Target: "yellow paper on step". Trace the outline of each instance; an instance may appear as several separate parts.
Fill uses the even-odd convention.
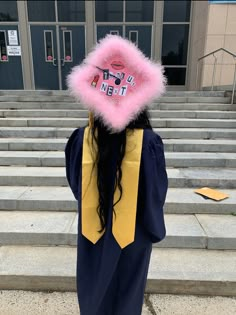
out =
[[[194,192],[198,194],[200,194],[214,200],[219,201],[225,199],[229,197],[229,195],[213,189],[207,187],[203,187],[203,188],[195,190]]]

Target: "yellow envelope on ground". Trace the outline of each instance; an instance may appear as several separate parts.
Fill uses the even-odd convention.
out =
[[[229,197],[229,195],[213,189],[207,187],[203,187],[203,188],[198,189],[194,191],[196,193],[207,197],[214,200],[219,201],[225,199]]]

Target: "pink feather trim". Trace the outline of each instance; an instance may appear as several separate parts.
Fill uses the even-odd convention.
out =
[[[71,94],[83,104],[83,106],[93,112],[95,116],[100,117],[108,128],[119,131],[123,130],[130,122],[156,98],[160,97],[165,91],[166,78],[163,74],[163,68],[159,63],[155,63],[150,60],[131,42],[116,35],[108,35],[102,39],[88,55],[82,64],[73,68],[71,73],[67,76],[67,83]],[[110,66],[112,59],[121,61],[126,66],[125,71],[132,74],[135,78],[135,87],[129,87],[129,92],[124,96],[109,96],[101,91],[98,87],[94,88],[91,84],[95,76],[102,78],[103,73],[95,67],[105,69]],[[98,82],[102,85],[103,78]]]

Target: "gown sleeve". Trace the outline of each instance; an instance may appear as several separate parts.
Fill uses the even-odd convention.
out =
[[[139,185],[140,189],[139,194],[139,199],[141,208],[141,220],[153,243],[159,242],[166,237],[166,232],[164,218],[164,214],[163,207],[165,202],[168,186],[168,178],[167,176],[165,160],[163,144],[162,140],[159,135],[153,133],[152,137],[148,141],[144,146],[142,152],[142,156],[140,173],[141,185]]]
[[[66,176],[67,180],[76,200],[78,200],[79,196],[79,191],[81,175],[82,153],[83,139],[83,135],[82,128],[77,128],[79,129],[74,130],[70,137],[69,138],[65,148],[65,156]]]

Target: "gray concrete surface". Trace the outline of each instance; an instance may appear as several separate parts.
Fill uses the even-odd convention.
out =
[[[71,118],[67,117],[61,118],[53,117],[22,118],[17,117],[13,118],[0,118],[0,126],[3,127],[28,127],[26,126],[33,127],[72,127],[76,128],[77,126],[85,124],[88,122],[88,118]],[[158,128],[167,128],[165,127],[174,128],[218,128],[235,128],[236,123],[236,119],[210,119],[172,118],[150,118],[153,127]]]
[[[236,129],[231,128],[231,129],[226,128],[222,129],[210,128],[154,128],[154,131],[160,134],[163,139],[198,139],[214,139],[218,138],[225,139],[234,139],[236,136]],[[75,128],[74,126],[70,128],[62,127],[64,128],[56,127],[43,127],[45,126],[37,127],[15,127],[0,127],[0,137],[14,137],[20,138],[24,137],[33,138],[60,138],[69,137]],[[86,125],[78,121],[76,127],[77,127]]]
[[[0,291],[0,314],[3,315],[79,315],[79,308],[76,293],[68,292],[63,293],[59,292],[53,292],[49,293],[45,292],[15,291]],[[220,297],[183,296],[175,295],[145,295],[142,315],[212,315],[232,315],[236,313],[236,298]]]
[[[32,210],[39,211],[37,210],[56,211],[77,211],[77,203],[69,187],[45,186],[47,187],[39,186],[1,186],[0,193],[0,210]],[[167,197],[165,205],[165,213],[180,214],[230,214],[236,211],[235,207],[236,201],[236,190],[224,189],[219,190],[229,195],[229,198],[218,202],[208,199],[208,200],[199,195],[194,192],[194,188],[168,188]]]
[[[208,167],[217,168],[227,167],[236,168],[236,153],[210,152],[170,152],[166,151],[165,153],[166,163],[167,167]],[[3,166],[19,165],[30,166],[60,166],[65,167],[65,154],[63,150],[59,151],[49,151],[44,150],[40,151],[24,151],[2,150],[0,153],[0,165]]]
[[[197,294],[229,296],[236,296],[236,251],[230,250],[226,252],[221,250],[191,249],[183,249],[153,248],[149,269],[146,293]],[[76,291],[76,283],[75,279],[76,271],[76,248],[71,246],[0,246],[0,289],[5,290],[39,290]]]
[[[169,188],[179,188],[202,187],[206,186],[224,189],[232,189],[236,188],[236,169],[218,168],[167,168],[169,183]],[[27,182],[28,185],[37,186],[67,186],[68,184],[65,175],[65,167],[46,167],[4,166],[0,166],[0,185],[23,185]]]
[[[164,139],[165,153],[166,151],[167,156],[173,152],[175,152],[177,159],[178,155],[185,154],[185,152],[201,155],[202,154],[214,154],[216,160],[220,156],[224,158],[229,155],[227,152],[233,152],[229,154],[236,154],[235,153],[235,140],[231,139],[216,139],[212,140],[204,139]],[[16,138],[12,137],[10,138],[0,138],[0,150],[7,151],[5,150],[14,151],[63,151],[65,147],[67,141],[66,137],[57,139],[57,138]],[[226,167],[230,165],[226,163]],[[232,155],[231,159],[234,157]]]
[[[72,245],[76,246],[78,217],[76,212],[52,211],[0,211],[0,245]],[[155,247],[182,248],[196,248],[223,249],[236,250],[236,217],[231,215],[195,215],[165,214],[165,219],[167,235],[163,241],[154,245]]]
[[[82,104],[70,102],[69,103],[57,102],[52,102],[48,101],[44,102],[37,101],[27,102],[23,101],[21,102],[11,101],[5,102],[0,100],[0,109],[3,110],[14,109],[12,110],[19,109],[44,109],[42,110],[49,109],[60,109],[75,110],[84,109]],[[202,103],[199,102],[195,103],[184,103],[184,110],[193,110],[216,111],[235,111],[236,109],[235,104],[219,103],[216,102],[212,103]],[[164,103],[158,102],[151,104],[151,109],[164,110],[183,110],[183,103],[164,102]]]
[[[88,118],[88,111],[81,109],[48,109],[19,109],[17,110],[0,110],[0,117],[30,117],[34,118],[39,117],[69,117]],[[172,110],[171,111],[167,110],[154,110],[150,110],[150,114],[152,118],[194,118],[199,119],[197,118],[204,119],[236,119],[236,111],[226,111],[208,110],[210,111],[204,110],[200,111],[194,110],[191,111],[183,109],[178,111]]]

